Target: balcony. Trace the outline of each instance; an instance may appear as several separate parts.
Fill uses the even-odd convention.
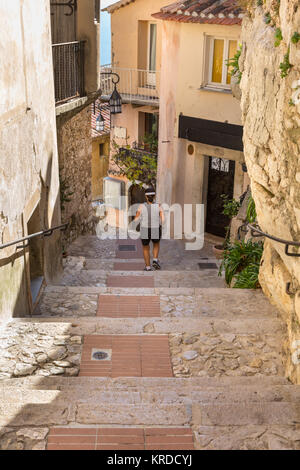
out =
[[[59,105],[67,102],[67,101],[85,96],[84,71],[84,47],[85,41],[75,41],[61,44],[56,44],[52,45],[53,55],[54,81],[55,85],[55,99],[56,105]]]
[[[110,64],[101,67],[101,73],[111,73],[109,72],[117,73],[120,77],[120,82],[118,85],[118,90],[121,95],[123,103],[129,103],[139,105],[150,105],[155,107],[159,107],[160,72],[156,71],[126,68],[121,68]],[[112,80],[112,77],[102,75],[100,87],[102,91],[101,99],[104,101],[108,101],[113,91],[114,87]]]

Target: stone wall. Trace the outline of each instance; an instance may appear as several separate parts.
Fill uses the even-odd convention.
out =
[[[90,108],[89,106],[65,122],[58,119],[58,145],[61,189],[62,221],[70,223],[69,227],[63,236],[64,250],[80,235],[94,232],[94,225],[92,205],[92,148]]]
[[[300,241],[300,162],[299,158],[300,142],[300,104],[296,104],[297,82],[300,78],[300,41],[296,44],[291,40],[295,32],[300,33],[300,8],[298,0],[265,0],[260,7],[255,0],[248,2],[249,13],[243,22],[242,42],[243,50],[240,62],[240,68],[243,74],[241,84],[242,95],[241,102],[243,115],[244,129],[245,158],[251,180],[251,187],[257,210],[259,224],[264,231],[282,239]],[[270,241],[266,241],[260,276],[260,281],[265,293],[282,311],[288,325],[289,337],[287,348],[287,374],[292,381],[300,383],[300,342],[300,258],[290,257],[285,254],[285,245]],[[282,78],[280,65],[284,60],[293,67],[286,67],[286,76]],[[275,46],[275,34],[279,40]],[[280,31],[283,37],[280,42]]]

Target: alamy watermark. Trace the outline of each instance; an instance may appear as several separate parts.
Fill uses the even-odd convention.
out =
[[[174,204],[170,206],[167,204],[161,204],[164,219],[161,225],[161,239],[166,240],[174,239],[179,240],[185,240],[185,250],[202,250],[204,243],[204,231],[205,219],[204,204]],[[98,237],[103,240],[108,239],[135,239],[143,238],[145,231],[138,228],[142,221],[134,219],[141,204],[134,204],[127,208],[126,205],[127,198],[122,196],[117,208],[108,203],[97,206],[96,213],[99,220],[97,224],[96,231]],[[152,229],[151,238],[156,239],[159,228],[153,221],[155,218],[154,209],[150,219],[147,226]]]

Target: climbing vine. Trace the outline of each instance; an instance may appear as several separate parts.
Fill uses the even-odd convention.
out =
[[[286,78],[288,75],[290,71],[290,70],[293,66],[290,62],[289,58],[290,54],[290,49],[288,49],[288,51],[284,56],[283,62],[280,63],[279,67],[281,71],[281,78]]]

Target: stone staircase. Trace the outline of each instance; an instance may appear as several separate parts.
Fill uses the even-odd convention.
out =
[[[60,285],[47,287],[34,317],[17,319],[0,331],[0,449],[145,449],[166,450],[211,449],[300,449],[300,387],[290,384],[284,375],[281,350],[286,331],[279,315],[259,291],[245,291],[225,288],[223,279],[217,276],[217,267],[199,268],[198,263],[219,264],[213,257],[208,243],[200,253],[185,252],[179,241],[162,242],[162,263],[167,270],[148,274],[131,268],[136,264],[141,269],[141,253],[138,247],[120,259],[119,245],[127,241],[102,241],[92,237],[81,237],[71,248]],[[100,354],[101,361],[94,360],[94,353]]]

